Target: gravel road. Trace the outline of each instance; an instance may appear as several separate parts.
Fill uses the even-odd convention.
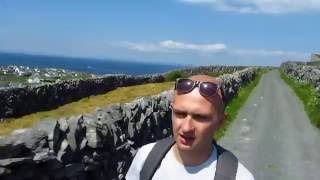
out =
[[[279,72],[275,70],[269,72],[263,76],[260,83],[252,93],[244,106],[240,111],[237,117],[224,137],[218,143],[232,151],[240,160],[254,175],[256,180],[320,180],[320,130],[314,127],[310,122],[304,110],[302,102],[298,98],[293,91],[281,78]]]

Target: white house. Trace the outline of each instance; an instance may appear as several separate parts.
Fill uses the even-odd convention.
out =
[[[37,73],[33,74],[28,80],[27,79],[28,83],[33,84],[37,84],[41,82],[41,79],[39,78],[41,78],[39,74]]]

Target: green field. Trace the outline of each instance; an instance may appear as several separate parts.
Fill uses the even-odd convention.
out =
[[[12,82],[19,83],[26,83],[28,78],[30,77],[22,76],[20,77],[13,74],[1,74],[0,72],[0,83],[8,83]]]
[[[19,76],[15,74],[12,73],[4,74],[1,72],[0,73],[0,84],[6,85],[10,83],[20,83],[23,85],[28,85],[28,84],[27,80],[31,77],[29,76]],[[77,76],[76,76],[72,74],[64,74],[63,76],[59,77],[47,77],[41,76],[42,80],[43,79],[42,83],[55,83],[57,79],[60,79],[61,81],[75,79],[86,79],[91,78],[91,76],[90,74],[82,73],[77,73]]]

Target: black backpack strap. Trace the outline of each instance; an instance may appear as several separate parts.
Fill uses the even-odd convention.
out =
[[[149,153],[140,173],[140,180],[151,180],[154,174],[160,165],[162,160],[166,154],[170,149],[175,142],[174,138],[170,137],[161,140],[156,143],[152,149],[150,153]],[[238,160],[234,154],[220,146],[214,142],[215,146],[217,149],[217,157],[218,157],[215,176],[213,180],[235,180],[238,166]]]
[[[155,144],[150,153],[149,153],[140,173],[140,180],[151,180],[154,174],[160,165],[162,160],[166,154],[170,149],[175,142],[174,138],[170,137],[168,138],[166,138],[159,141]]]
[[[215,147],[217,148],[218,158],[217,162],[216,171],[215,175],[214,180],[235,180],[238,167],[238,160],[234,154],[215,143]]]

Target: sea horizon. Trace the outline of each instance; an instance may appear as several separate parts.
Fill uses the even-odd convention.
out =
[[[173,70],[187,67],[191,66],[176,65],[156,63],[139,62],[135,61],[121,60],[117,60],[110,58],[101,58],[79,57],[72,57],[53,55],[47,55],[31,54],[15,52],[0,52],[0,66],[16,65],[19,66],[27,66],[31,68],[56,68],[69,70],[74,71],[90,73],[99,75],[106,74],[121,74],[136,75],[153,74],[164,73]]]

